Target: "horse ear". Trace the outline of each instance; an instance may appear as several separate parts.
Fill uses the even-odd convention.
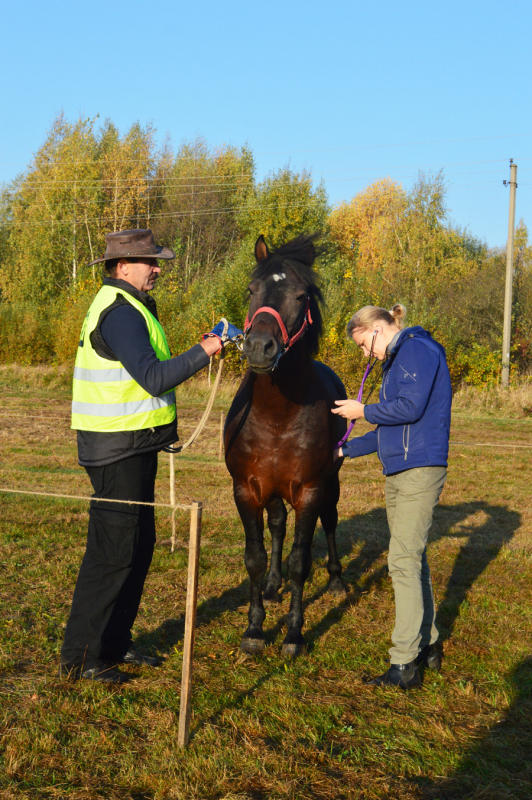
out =
[[[307,262],[309,266],[311,266],[315,260],[316,256],[316,249],[312,240],[308,241],[307,250],[308,258]]]
[[[268,258],[270,254],[266,243],[262,234],[258,238],[255,244],[255,256],[258,263]]]

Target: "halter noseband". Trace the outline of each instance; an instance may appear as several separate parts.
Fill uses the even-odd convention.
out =
[[[262,306],[254,314],[250,322],[249,317],[249,313],[246,317],[244,328],[244,337],[248,334],[252,327],[254,321],[258,314],[265,312],[271,314],[277,321],[279,325],[283,339],[284,348],[278,356],[273,368],[275,369],[280,358],[288,351],[291,346],[303,336],[308,326],[313,323],[310,310],[310,297],[307,297],[305,312],[302,326],[294,336],[290,337],[288,333],[285,325],[278,311],[270,307]]]

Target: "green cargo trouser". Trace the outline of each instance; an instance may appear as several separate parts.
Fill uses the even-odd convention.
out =
[[[436,641],[438,637],[438,631],[434,624],[435,612],[431,578],[426,553],[426,546],[434,509],[437,504],[447,476],[447,468],[440,466],[412,468],[386,477],[386,508],[391,537],[389,549],[388,565],[394,588],[396,615],[392,638],[393,646],[389,651],[392,664],[408,664],[416,658],[421,648]]]

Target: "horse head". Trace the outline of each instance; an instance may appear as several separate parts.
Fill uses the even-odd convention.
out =
[[[312,265],[316,256],[314,241],[317,235],[301,235],[270,253],[262,234],[255,244],[255,254],[257,265],[251,276],[249,287],[250,302],[245,328],[243,351],[252,370],[258,373],[272,372],[276,368],[280,358],[297,342],[302,340],[308,355],[316,355],[322,328],[322,320],[319,305],[323,299]]]

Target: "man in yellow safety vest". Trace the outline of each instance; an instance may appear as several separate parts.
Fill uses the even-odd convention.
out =
[[[107,275],[87,314],[81,332],[74,372],[71,428],[77,430],[79,463],[87,470],[96,498],[153,503],[158,451],[178,441],[174,388],[208,364],[209,358],[223,348],[221,324],[185,353],[172,358],[162,326],[158,321],[156,303],[149,295],[161,270],[157,259],[174,259],[173,251],[156,244],[151,230],[136,229],[107,234],[105,255],[90,264],[105,262]],[[140,653],[132,643],[131,629],[137,613],[155,542],[154,507],[106,502],[91,502],[86,552],[81,565],[61,653],[60,675],[120,684],[128,678],[114,667],[120,663],[157,666],[160,660]],[[231,324],[224,340],[242,333]]]

